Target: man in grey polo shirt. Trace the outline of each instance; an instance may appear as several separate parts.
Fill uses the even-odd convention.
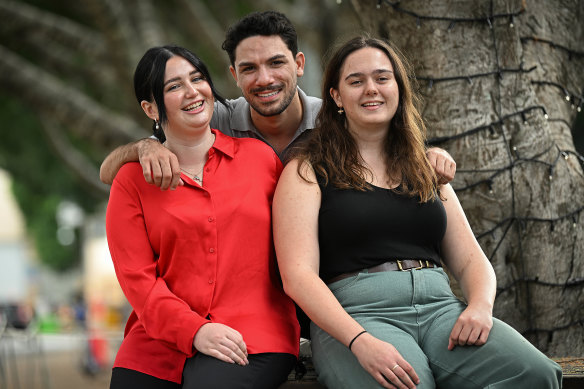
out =
[[[318,98],[307,96],[297,85],[297,79],[304,74],[305,55],[298,51],[296,30],[284,14],[273,11],[250,13],[228,29],[223,46],[230,58],[230,70],[243,96],[234,100],[228,100],[228,107],[216,103],[210,126],[234,137],[250,137],[259,139],[271,146],[281,159],[285,159],[286,153],[303,132],[313,127],[322,101]],[[137,161],[141,163],[146,181],[163,189],[173,189],[182,184],[179,165],[176,156],[154,139],[143,139],[116,149],[103,161],[100,171],[100,178],[104,183],[111,184],[120,167],[126,162]],[[451,181],[455,172],[455,163],[448,153],[441,149],[433,148],[428,151],[428,157],[441,181],[445,183]]]
[[[216,102],[213,117],[210,124],[211,128],[219,129],[224,133],[233,137],[246,137],[259,139],[270,145],[270,143],[255,126],[250,113],[254,111],[244,97],[233,100],[228,100],[229,108]],[[299,88],[297,88],[297,93],[303,109],[302,121],[293,134],[291,140],[287,146],[291,146],[298,137],[305,131],[314,127],[315,120],[322,103],[321,99],[307,95]],[[285,155],[289,148],[277,149],[272,146],[281,160],[285,160]]]

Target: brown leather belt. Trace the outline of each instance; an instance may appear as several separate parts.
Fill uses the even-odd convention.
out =
[[[427,260],[396,260],[394,261],[389,261],[366,269],[368,273],[372,273],[390,271],[397,271],[418,270],[424,268],[433,268],[440,267],[435,262]],[[330,279],[325,282],[328,284],[357,275],[364,270],[355,271],[341,274]]]

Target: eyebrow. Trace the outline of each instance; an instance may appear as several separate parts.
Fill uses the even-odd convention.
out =
[[[163,86],[165,86],[170,83],[181,80],[180,79],[180,77],[175,77],[170,79],[165,82],[164,82]],[[201,73],[199,70],[195,69],[189,73],[189,76],[194,74]]]
[[[372,72],[372,74],[391,73],[393,73],[393,71],[388,69],[377,69]],[[359,77],[364,75],[364,73],[360,72],[355,72],[357,73],[352,73],[346,76],[345,79],[346,80],[352,77]]]
[[[268,58],[266,62],[270,62],[275,60],[278,59],[286,58],[287,57],[283,54],[278,54]],[[237,65],[238,68],[249,66],[253,66],[256,64],[252,62],[242,62]]]

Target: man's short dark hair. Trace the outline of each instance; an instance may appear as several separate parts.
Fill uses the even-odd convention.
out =
[[[249,37],[256,36],[269,36],[276,35],[280,36],[294,56],[295,57],[298,51],[297,34],[295,28],[287,17],[282,13],[275,11],[266,11],[262,12],[254,12],[249,14],[241,19],[229,28],[226,34],[226,38],[221,47],[228,53],[232,67],[235,65],[235,52],[236,48],[241,41]]]

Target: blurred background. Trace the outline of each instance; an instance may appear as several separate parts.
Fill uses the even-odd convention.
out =
[[[99,181],[98,169],[103,159],[114,147],[148,136],[151,125],[135,100],[132,87],[132,76],[136,63],[147,48],[164,43],[176,43],[197,52],[208,65],[216,85],[226,98],[236,98],[240,94],[228,70],[228,58],[220,48],[226,27],[250,11],[273,9],[283,12],[293,21],[299,34],[299,46],[306,56],[306,70],[298,85],[308,94],[319,97],[323,56],[335,41],[373,27],[363,20],[373,20],[380,5],[392,11],[388,4],[397,2],[322,0],[149,0],[0,0],[0,125],[2,129],[0,148],[0,349],[0,388],[104,388],[108,385],[111,366],[130,310],[116,280],[105,238],[104,216],[109,188]],[[574,112],[568,124],[577,152],[584,150],[584,116]],[[425,14],[449,12],[449,7],[438,8],[440,1],[431,1],[424,8]],[[457,161],[465,161],[460,147],[451,152]],[[582,104],[582,84],[571,96]],[[375,32],[382,35],[385,31],[376,20]],[[453,1],[441,1],[469,11]],[[518,1],[500,2],[511,8]],[[574,53],[582,55],[581,41]]]

